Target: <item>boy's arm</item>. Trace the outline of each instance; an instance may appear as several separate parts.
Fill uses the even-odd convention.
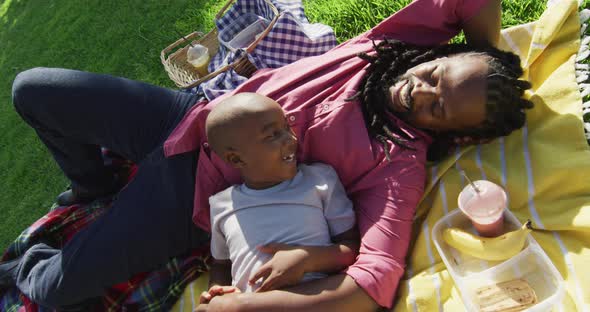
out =
[[[346,268],[354,262],[358,253],[359,247],[359,236],[358,231],[355,227],[332,238],[333,245],[325,246],[300,246],[295,248],[300,248],[306,251],[307,256],[304,262],[304,272],[320,272],[331,273],[340,271]]]
[[[300,281],[304,273],[311,272],[322,272],[329,273],[341,271],[346,268],[354,262],[358,253],[359,245],[359,237],[357,229],[353,228],[332,238],[334,244],[327,246],[297,246],[277,243],[273,243],[259,247],[260,251],[273,254],[272,259],[263,265],[250,279],[250,283],[254,283],[261,278],[265,278],[263,282],[256,292],[262,292],[293,285]]]
[[[194,312],[240,312],[261,311],[276,312],[295,311],[318,312],[334,311],[345,312],[376,311],[377,306],[374,300],[361,288],[355,282],[351,277],[344,274],[335,274],[322,279],[299,284],[283,290],[276,290],[260,293],[244,293],[230,294],[212,299],[209,305],[201,305]]]
[[[231,277],[231,261],[227,260],[216,260],[214,259],[210,266],[210,270],[209,289],[201,293],[199,300],[200,304],[208,304],[214,297],[218,296],[222,296],[226,294],[239,292],[239,289],[231,285],[232,280]]]
[[[332,238],[334,245],[322,247],[310,248],[314,250],[309,250],[310,255],[306,265],[306,272],[335,272],[340,271],[346,268],[350,265],[354,263],[358,254],[360,241],[359,233],[357,228],[354,227]]]
[[[325,246],[291,246],[283,244],[269,244],[258,249],[263,252],[273,254],[271,260],[264,264],[250,279],[250,283],[254,283],[263,277],[263,282],[257,290],[259,292],[271,290],[293,285],[299,282],[306,272],[322,272],[329,273],[341,271],[354,263],[359,249],[359,235],[355,225],[355,216],[352,203],[347,196],[336,172],[332,167],[324,164],[317,163],[302,167],[316,184],[323,186],[317,190],[323,204],[322,209],[323,215],[327,223],[330,233],[340,233],[331,237],[333,245]]]
[[[223,192],[218,195],[212,196],[210,199],[210,206],[212,207],[211,220],[212,227],[211,240],[211,248],[212,260],[210,264],[210,273],[209,286],[208,290],[201,293],[199,301],[202,304],[208,304],[212,298],[239,291],[236,287],[232,286],[231,266],[232,264],[229,258],[229,251],[224,234],[221,228],[218,227],[216,218],[223,207],[223,205],[217,205],[220,201],[222,204],[224,200],[219,200],[219,195],[223,199]],[[220,208],[215,210],[214,207]]]
[[[232,285],[231,266],[230,253],[225,234],[225,231],[231,231],[233,228],[224,229],[219,219],[223,219],[223,212],[230,208],[232,203],[230,198],[227,194],[231,192],[231,187],[214,195],[209,198],[210,212],[211,236],[211,240],[210,247],[212,259],[210,266],[209,290],[213,286],[217,285],[222,286]]]
[[[321,174],[323,180],[319,183],[326,185],[323,193],[323,213],[330,231],[333,245],[324,247],[310,247],[306,248],[309,255],[306,259],[305,268],[305,272],[337,272],[348,267],[355,262],[359,249],[359,235],[356,226],[356,220],[352,202],[348,197],[345,190],[335,169],[328,165],[318,163],[309,166],[315,172]],[[332,233],[340,233],[335,235]]]
[[[216,285],[223,286],[230,285],[232,284],[231,267],[231,260],[221,260],[213,259],[210,267],[210,271],[209,288]]]

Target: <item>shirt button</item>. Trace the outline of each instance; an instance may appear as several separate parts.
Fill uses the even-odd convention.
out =
[[[210,147],[208,146],[210,145],[206,142],[202,145],[206,148]]]
[[[324,104],[322,107],[323,110],[326,111],[329,109],[329,105],[328,104]]]
[[[293,122],[296,120],[296,117],[292,115],[290,117],[289,115],[289,119],[292,123]]]

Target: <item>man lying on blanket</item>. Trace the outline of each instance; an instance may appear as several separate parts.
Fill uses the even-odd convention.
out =
[[[370,311],[379,306],[391,307],[404,267],[414,212],[424,190],[427,151],[433,157],[444,155],[452,144],[469,143],[505,135],[522,126],[531,103],[520,98],[529,84],[518,79],[522,72],[518,57],[485,46],[496,43],[499,35],[500,0],[417,0],[376,27],[320,56],[308,58],[275,70],[261,70],[233,93],[254,92],[271,97],[284,108],[287,120],[300,142],[296,155],[301,163],[324,162],[334,167],[354,205],[361,237],[361,247],[355,263],[339,274],[282,289],[259,293],[229,294],[216,297],[198,309],[214,311]],[[210,230],[208,197],[240,181],[239,173],[210,152],[204,133],[205,118],[222,97],[209,103],[196,103],[193,95],[115,77],[60,69],[32,69],[18,75],[13,85],[13,100],[17,111],[36,131],[72,183],[73,188],[59,196],[58,202],[64,205],[83,203],[118,190],[115,176],[104,169],[98,146],[104,146],[139,164],[135,178],[120,191],[112,207],[99,218],[78,233],[60,249],[47,243],[33,246],[23,257],[0,266],[0,280],[7,284],[14,283],[24,295],[47,307],[71,307],[104,294],[105,289],[140,272],[152,270],[170,258],[205,244]],[[440,45],[456,35],[462,27],[471,46]],[[394,40],[435,48],[424,48],[399,42]],[[300,246],[311,257],[315,254]]]

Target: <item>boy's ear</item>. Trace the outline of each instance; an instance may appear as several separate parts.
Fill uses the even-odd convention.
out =
[[[245,163],[238,154],[232,151],[229,151],[224,154],[224,160],[229,163],[232,167],[237,168],[243,168],[245,164]]]

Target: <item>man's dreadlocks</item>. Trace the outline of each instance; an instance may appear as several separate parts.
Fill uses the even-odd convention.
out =
[[[453,138],[467,136],[477,139],[488,139],[507,135],[516,129],[521,128],[524,124],[526,116],[524,110],[533,106],[532,102],[522,98],[523,92],[531,87],[530,82],[518,79],[523,73],[518,56],[512,53],[503,51],[493,48],[477,48],[464,44],[452,44],[437,46],[433,48],[418,47],[398,41],[389,41],[385,40],[375,46],[376,55],[372,56],[365,53],[358,55],[370,63],[357,94],[352,98],[358,98],[362,106],[365,122],[370,135],[387,145],[387,138],[403,148],[413,149],[407,142],[412,140],[408,135],[399,129],[386,116],[386,111],[395,114],[392,110],[388,110],[388,90],[397,78],[411,68],[419,64],[439,58],[456,54],[471,54],[484,56],[489,66],[487,77],[487,102],[486,106],[487,116],[483,124],[476,128],[437,134],[433,134],[435,141],[429,148],[428,155],[429,160],[436,160],[446,155],[453,144]]]

